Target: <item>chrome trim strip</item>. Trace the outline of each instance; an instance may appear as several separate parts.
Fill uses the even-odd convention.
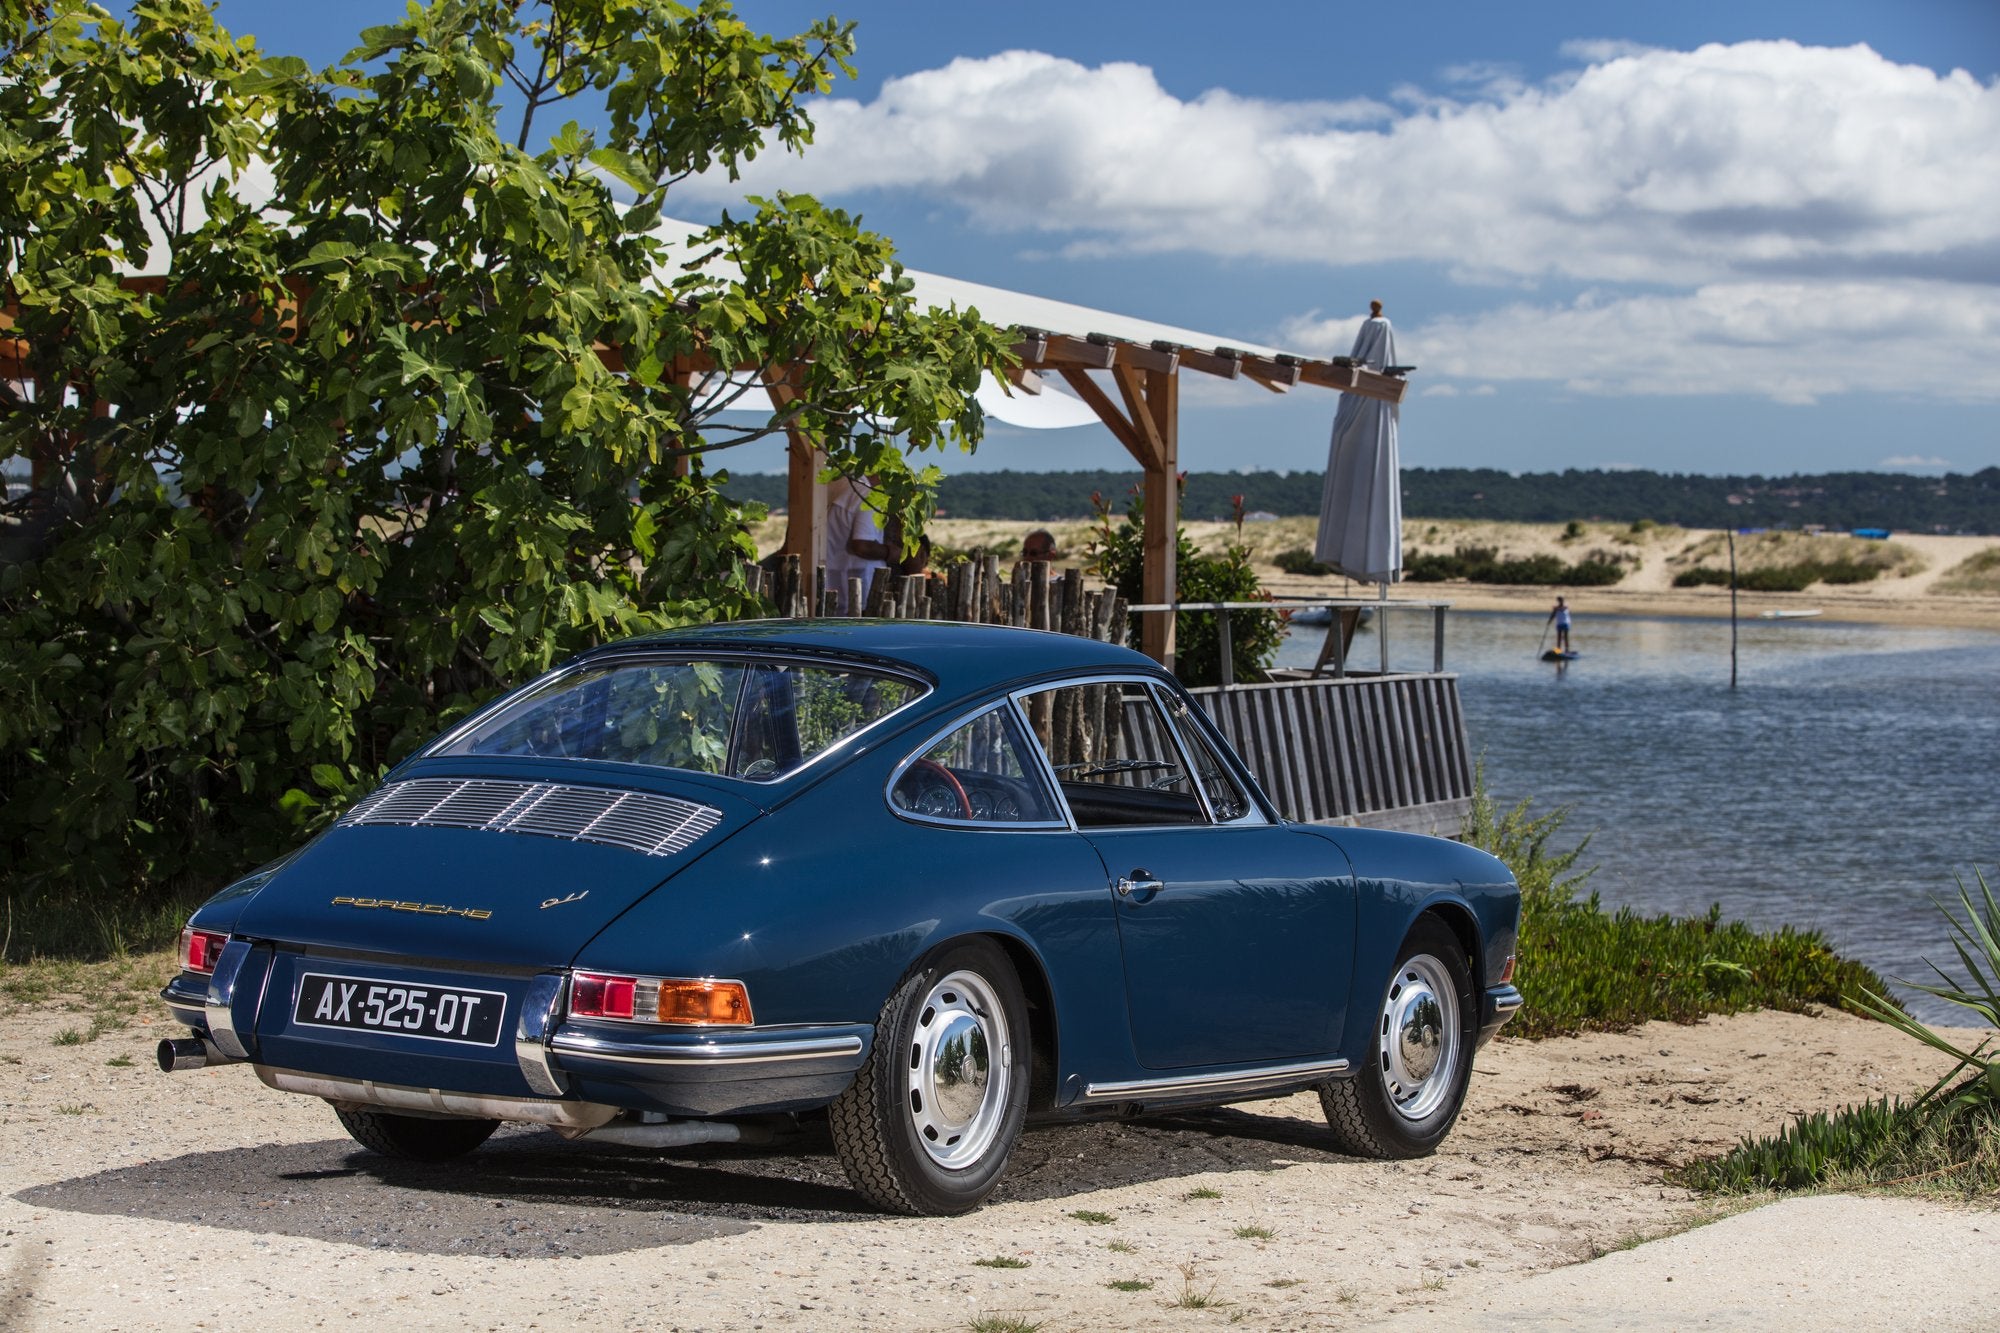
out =
[[[1489,989],[1486,993],[1498,1020],[1503,1021],[1509,1018],[1523,1006],[1524,998],[1519,989],[1511,985]]]
[[[204,1010],[210,1038],[225,1054],[237,1059],[249,1059],[249,1053],[235,1026],[232,1010],[242,970],[252,954],[252,945],[246,940],[231,937],[226,943],[215,970],[210,976],[204,1003]]]
[[[531,1090],[543,1096],[560,1096],[567,1091],[566,1081],[550,1057],[549,1040],[557,1024],[565,993],[567,973],[543,973],[532,979],[522,999],[515,1037],[515,1053],[517,1064]]]
[[[565,1031],[555,1034],[551,1044],[558,1054],[636,1064],[720,1067],[788,1061],[801,1062],[827,1058],[859,1056],[865,1045],[859,1036],[808,1038],[731,1043],[705,1042],[699,1045],[669,1047],[631,1042],[620,1042],[583,1033]]]
[[[1225,1071],[1195,1076],[1087,1084],[1082,1095],[1085,1100],[1142,1100],[1151,1097],[1248,1089],[1343,1073],[1350,1067],[1346,1058],[1328,1061],[1314,1061],[1254,1070]]]
[[[254,1068],[261,1081],[276,1090],[320,1097],[332,1102],[384,1107],[395,1110],[426,1114],[537,1123],[562,1129],[589,1130],[607,1123],[619,1113],[615,1106],[579,1101],[545,1101],[455,1092],[304,1073],[257,1064]]]

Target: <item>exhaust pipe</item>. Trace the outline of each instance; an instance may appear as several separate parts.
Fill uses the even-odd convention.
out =
[[[162,1072],[180,1072],[204,1068],[209,1062],[205,1043],[198,1039],[164,1039],[156,1047],[156,1057],[158,1065]]]
[[[156,1060],[161,1071],[170,1073],[197,1070],[213,1065],[240,1063],[239,1058],[228,1055],[213,1043],[199,1036],[192,1036],[182,1039],[164,1039],[156,1046]]]

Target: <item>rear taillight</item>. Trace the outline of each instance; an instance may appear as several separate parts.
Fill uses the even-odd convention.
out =
[[[1516,956],[1510,954],[1506,959],[1499,978],[1499,984],[1508,984],[1512,982],[1516,969]]]
[[[746,988],[739,981],[621,976],[578,971],[572,975],[568,1013],[576,1017],[681,1025],[750,1025],[753,1021]]]
[[[631,1020],[635,1017],[634,1006],[638,982],[636,978],[578,972],[574,976],[571,989],[570,1011],[574,1016]]]
[[[189,926],[181,934],[180,963],[185,970],[201,974],[212,974],[228,938],[227,934],[205,931]]]

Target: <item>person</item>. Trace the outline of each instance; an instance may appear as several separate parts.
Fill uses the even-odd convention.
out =
[[[1021,560],[1031,562],[1052,562],[1056,555],[1056,543],[1053,534],[1045,529],[1037,529],[1027,533],[1023,540],[1021,552]]]
[[[844,614],[860,610],[846,606],[849,578],[859,576],[864,598],[869,592],[876,571],[887,567],[888,548],[883,532],[865,502],[868,494],[866,483],[839,477],[829,483],[825,531],[827,588],[834,593],[834,603]]]
[[[1550,613],[1549,620],[1555,627],[1556,637],[1556,651],[1560,654],[1567,654],[1570,650],[1571,613],[1563,596],[1558,596],[1555,606]]]

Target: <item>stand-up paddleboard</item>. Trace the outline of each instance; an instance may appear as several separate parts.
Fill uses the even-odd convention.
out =
[[[1581,654],[1575,651],[1561,652],[1551,649],[1542,653],[1541,660],[1545,662],[1571,661],[1580,658]]]

